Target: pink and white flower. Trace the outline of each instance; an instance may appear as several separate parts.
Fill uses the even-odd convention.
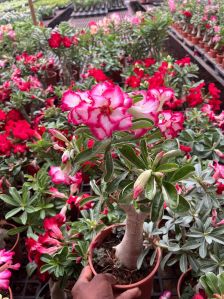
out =
[[[166,138],[172,138],[176,137],[179,132],[183,129],[184,117],[183,113],[179,112],[165,111],[163,111],[158,114],[157,125]]]

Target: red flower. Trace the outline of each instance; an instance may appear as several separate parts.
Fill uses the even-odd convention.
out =
[[[16,123],[15,127],[12,127],[12,133],[14,136],[14,137],[19,139],[26,140],[34,136],[35,131],[30,128],[30,124],[25,120],[20,120]]]
[[[191,64],[191,58],[189,57],[185,57],[185,58],[175,61],[176,64],[180,66],[183,66]]]
[[[192,148],[188,146],[182,145],[180,145],[180,150],[185,152],[186,153],[190,153],[192,150]]]
[[[189,94],[187,96],[187,101],[190,107],[194,107],[198,105],[203,103],[203,100],[202,89],[205,85],[205,83],[202,83],[200,84],[196,87],[194,87],[189,90]]]
[[[84,199],[88,198],[91,196],[88,194],[84,194],[80,196],[70,196],[68,200],[67,201],[68,205],[69,203],[72,209],[73,204],[74,205],[81,210],[86,210],[90,209],[94,206],[94,202],[90,200],[90,201],[85,203],[81,208],[80,206],[80,202]]]
[[[69,48],[71,47],[72,43],[72,42],[71,38],[65,36],[65,37],[62,38],[62,42],[64,46],[64,47]]]
[[[145,67],[148,68],[152,66],[152,65],[156,63],[156,60],[153,58],[146,58],[144,61]]]
[[[2,122],[6,120],[6,115],[4,111],[2,110],[0,110],[0,122]]]
[[[224,184],[223,184],[220,182],[219,181],[216,185],[217,189],[216,188],[216,193],[221,195],[223,193],[224,189]]]
[[[183,11],[182,14],[188,18],[191,18],[192,17],[192,13],[189,11]]]
[[[11,154],[10,153],[10,152],[12,145],[11,141],[8,138],[7,140],[7,135],[5,134],[0,134],[0,154],[7,155]]]
[[[108,80],[108,78],[101,69],[93,68],[91,69],[89,69],[88,72],[88,77],[92,77],[98,82],[103,82],[107,80]]]
[[[52,48],[59,48],[62,42],[62,36],[59,34],[61,33],[55,32],[53,34],[52,32],[50,39],[48,41],[49,46]]]
[[[51,237],[59,239],[63,239],[63,236],[61,231],[60,228],[65,222],[66,221],[66,217],[63,214],[59,213],[54,216],[49,218],[45,218],[44,221],[44,229],[48,232]]]
[[[221,91],[222,90],[220,90],[216,87],[214,83],[210,83],[208,86],[209,92],[212,97],[216,99],[219,99]]]
[[[126,84],[131,87],[134,88],[136,88],[140,86],[141,80],[137,77],[132,75],[131,77],[130,75],[130,77],[126,79]]]
[[[27,146],[24,144],[17,144],[13,146],[14,148],[13,152],[16,153],[23,153],[27,151]]]
[[[134,70],[133,70],[136,75],[140,78],[142,78],[144,75],[144,70],[139,69],[141,68],[135,67]]]
[[[6,120],[7,118],[7,120],[11,120],[16,121],[22,119],[22,117],[19,111],[14,109],[10,110],[7,114]]]

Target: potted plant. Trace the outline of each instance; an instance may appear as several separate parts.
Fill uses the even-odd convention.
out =
[[[87,103],[84,97],[85,93],[68,91],[64,95],[62,101],[63,109],[70,111],[69,118],[74,124],[78,124],[77,145],[82,139],[82,145],[85,145],[89,138],[95,140],[92,148],[79,150],[73,146],[73,158],[68,162],[79,168],[82,163],[93,160],[99,167],[97,171],[96,182],[91,185],[95,194],[101,198],[100,205],[116,203],[126,214],[126,223],[115,227],[110,227],[104,230],[92,242],[89,249],[89,261],[95,273],[106,268],[113,274],[117,275],[113,270],[118,271],[118,283],[114,288],[119,291],[139,285],[142,291],[142,298],[146,298],[151,292],[153,277],[159,267],[161,255],[161,251],[157,244],[157,238],[148,237],[148,245],[144,247],[143,228],[145,220],[159,221],[163,212],[164,199],[172,210],[184,212],[189,209],[188,202],[175,190],[175,183],[194,171],[194,166],[178,162],[177,157],[182,155],[177,142],[168,138],[176,136],[182,126],[182,114],[176,111],[173,124],[177,120],[177,127],[171,126],[165,133],[166,121],[162,110],[162,102],[153,112],[158,120],[157,126],[153,123],[151,113],[144,110],[140,101],[123,92],[119,87],[108,82],[95,85],[88,93],[92,102]],[[134,279],[130,280],[130,274],[126,281],[119,279],[125,276],[124,273],[135,273]],[[164,90],[163,99],[173,95],[171,90]],[[108,116],[116,111],[116,123],[112,122]],[[107,243],[114,244],[106,250],[102,245]],[[113,265],[107,265],[107,259],[105,254],[109,254],[109,258]],[[90,114],[86,119],[83,113],[89,110]],[[97,115],[102,116],[103,122],[99,122]],[[79,95],[80,101],[76,102],[77,97]],[[123,113],[119,113],[122,106]],[[120,102],[116,105],[117,98]],[[100,102],[94,102],[99,98]],[[151,267],[147,265],[150,261]],[[99,266],[97,261],[101,261]],[[157,98],[159,102],[159,93]]]

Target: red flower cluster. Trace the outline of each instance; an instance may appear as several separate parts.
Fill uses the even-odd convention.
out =
[[[56,49],[62,46],[66,48],[70,48],[72,45],[76,45],[77,44],[77,40],[76,36],[70,37],[66,36],[62,36],[59,32],[52,32],[50,37],[48,41],[49,46],[52,48]]]
[[[182,67],[187,65],[191,64],[191,58],[190,57],[186,57],[179,60],[176,60],[175,63],[176,64]]]
[[[202,89],[205,85],[205,83],[202,83],[197,86],[190,89],[189,92],[189,93],[186,98],[188,103],[189,107],[194,107],[203,103],[203,98]]]
[[[96,81],[97,82],[103,82],[109,80],[109,79],[104,73],[101,69],[93,68],[88,70],[87,77],[93,77]]]
[[[220,96],[221,90],[220,90],[216,87],[214,83],[210,83],[208,87],[209,93],[211,97],[208,102],[208,104],[212,106],[213,111],[216,111],[220,110],[220,106],[222,102],[220,100]]]
[[[35,240],[32,238],[27,238],[26,241],[26,246],[28,253],[28,258],[30,262],[34,261],[37,265],[39,270],[43,263],[41,260],[41,256],[44,254],[52,254],[56,252],[62,248],[63,244],[63,237],[62,233],[60,229],[63,224],[65,223],[66,219],[66,218],[63,212],[60,213],[50,218],[46,218],[44,221],[44,227],[45,233],[40,235],[39,236],[37,240]],[[42,276],[39,278],[46,279],[46,275]]]
[[[94,202],[90,200],[91,201],[87,202],[82,206],[80,206],[80,204],[82,201],[82,200],[90,197],[90,194],[84,194],[80,196],[73,196],[71,195],[67,201],[68,205],[69,203],[72,209],[72,206],[75,206],[81,210],[88,210],[92,208],[93,208],[94,204]]]
[[[2,110],[0,110],[0,127],[3,133],[0,134],[0,155],[4,155],[9,156],[13,150],[15,154],[19,153],[23,153],[27,151],[27,147],[24,142],[34,137],[36,133],[31,127],[29,123],[24,119],[18,111],[13,109],[6,113]]]
[[[190,18],[192,17],[192,13],[189,11],[182,11],[182,13],[185,17]]]

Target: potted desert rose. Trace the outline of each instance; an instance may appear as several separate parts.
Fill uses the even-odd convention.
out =
[[[147,298],[151,295],[153,278],[160,264],[161,250],[158,246],[158,238],[153,236],[147,236],[147,243],[144,239],[144,222],[152,221],[156,223],[162,218],[164,202],[174,211],[181,213],[189,209],[189,204],[182,195],[177,193],[175,186],[176,182],[184,178],[194,171],[194,167],[189,164],[185,164],[183,159],[179,158],[182,154],[178,142],[174,139],[182,129],[184,119],[181,112],[163,111],[163,104],[174,95],[173,90],[166,88],[152,89],[145,93],[131,94],[124,93],[120,87],[109,82],[105,82],[96,85],[90,90],[82,92],[69,90],[64,93],[62,100],[62,109],[68,112],[68,120],[75,125],[74,138],[70,141],[66,141],[63,157],[64,166],[58,168],[57,174],[62,182],[75,174],[85,162],[94,161],[96,174],[96,178],[91,184],[92,190],[98,197],[97,203],[101,208],[110,207],[116,204],[127,214],[125,223],[106,228],[93,240],[89,248],[89,262],[94,274],[101,272],[109,272],[116,276],[118,283],[114,287],[117,292],[121,292],[139,285],[142,292],[141,298]],[[59,132],[57,138],[65,139]],[[89,147],[89,140],[93,141]]]

